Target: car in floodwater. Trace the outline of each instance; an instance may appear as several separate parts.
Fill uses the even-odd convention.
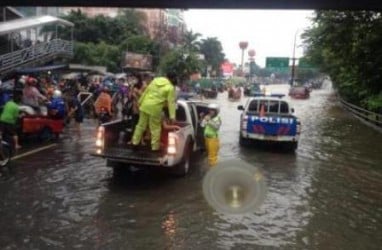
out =
[[[261,87],[260,89],[260,84],[258,83],[254,83],[254,84],[247,86],[244,88],[244,95],[247,96],[256,96],[262,94]]]
[[[309,89],[305,86],[292,86],[289,91],[289,96],[294,99],[309,99],[310,97],[310,93]]]

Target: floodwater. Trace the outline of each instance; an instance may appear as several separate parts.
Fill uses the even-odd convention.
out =
[[[197,156],[191,174],[184,178],[175,178],[162,171],[139,171],[129,175],[114,175],[113,169],[106,167],[104,160],[90,156],[94,142],[95,123],[87,120],[83,126],[84,138],[79,141],[64,135],[57,147],[14,161],[14,174],[0,180],[0,214],[1,222],[0,249],[379,249],[382,244],[382,135],[364,125],[343,110],[336,101],[329,85],[320,90],[313,90],[310,100],[290,100],[303,125],[299,146],[295,153],[288,153],[272,148],[240,147],[238,141],[240,111],[236,109],[237,105],[245,103],[246,97],[239,102],[228,102],[227,93],[219,94],[217,101],[220,105],[222,119],[220,161],[235,158],[239,158],[260,169],[265,174],[268,190],[265,201],[259,209],[244,215],[229,215],[216,212],[205,201],[202,192],[202,182],[207,168],[205,158]],[[287,92],[288,85],[267,86],[268,91]]]

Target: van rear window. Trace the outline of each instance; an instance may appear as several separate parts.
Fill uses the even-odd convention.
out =
[[[252,100],[248,107],[248,111],[251,112],[260,112],[263,106],[264,107],[264,111],[268,113],[275,113],[288,114],[289,110],[289,108],[288,103],[284,101],[270,100]]]

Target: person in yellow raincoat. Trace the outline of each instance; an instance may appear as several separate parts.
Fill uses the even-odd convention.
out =
[[[219,108],[217,104],[212,103],[208,105],[209,113],[203,117],[203,119],[201,123],[201,127],[204,127],[204,135],[206,148],[208,156],[208,164],[212,167],[216,165],[218,161],[218,154],[220,146],[219,135],[219,131],[221,124],[221,119],[219,115]]]
[[[160,150],[160,140],[162,120],[161,114],[164,106],[168,104],[169,117],[171,122],[175,120],[176,101],[175,87],[177,83],[176,75],[172,73],[168,73],[166,77],[158,77],[153,79],[142,94],[139,100],[139,119],[134,131],[132,139],[132,144],[134,148],[141,142],[142,136],[148,126],[151,134],[151,148],[154,152]]]

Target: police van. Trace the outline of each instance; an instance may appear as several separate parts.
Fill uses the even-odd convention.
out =
[[[239,141],[242,146],[248,145],[251,140],[258,141],[265,141],[282,143],[288,147],[288,149],[293,150],[297,149],[301,128],[301,124],[298,118],[294,114],[294,109],[290,107],[289,103],[283,99],[284,95],[273,94],[275,95],[257,95],[259,96],[249,98],[245,106],[241,105],[238,106],[238,110],[242,111],[240,126],[240,134]]]

